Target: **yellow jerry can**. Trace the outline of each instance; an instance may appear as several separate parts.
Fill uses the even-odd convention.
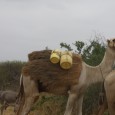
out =
[[[59,62],[60,60],[60,50],[56,49],[57,50],[54,50],[51,52],[50,61],[55,64]]]
[[[60,66],[64,69],[70,69],[72,65],[72,52],[68,51],[63,51],[65,52],[61,52]]]

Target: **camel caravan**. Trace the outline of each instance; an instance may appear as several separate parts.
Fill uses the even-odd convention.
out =
[[[37,100],[38,99],[41,92],[45,92],[52,93],[58,95],[68,95],[68,99],[64,115],[73,115],[73,111],[75,110],[75,114],[78,115],[82,115],[82,106],[84,94],[89,85],[90,85],[97,82],[104,82],[105,80],[105,88],[107,99],[108,104],[108,108],[110,115],[115,115],[115,103],[113,98],[115,98],[114,91],[115,72],[112,68],[115,58],[115,39],[109,39],[111,40],[107,40],[107,45],[104,57],[101,63],[97,66],[90,66],[88,65],[84,62],[79,54],[72,53],[71,58],[72,56],[72,63],[66,64],[64,64],[64,66],[68,66],[69,68],[70,69],[61,67],[60,63],[52,63],[50,59],[52,52],[51,50],[36,51],[29,54],[28,56],[28,60],[27,65],[23,66],[20,80],[20,90],[18,95],[19,105],[18,112],[17,110],[16,115],[28,115],[33,105]]]

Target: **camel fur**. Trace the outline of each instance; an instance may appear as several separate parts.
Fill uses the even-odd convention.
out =
[[[74,79],[76,82],[75,81],[73,85],[73,82],[70,83],[68,88],[66,90],[69,96],[68,95],[68,99],[65,112],[64,115],[72,115],[72,112],[75,108],[76,110],[76,115],[82,115],[82,105],[84,93],[86,91],[87,87],[93,83],[99,82],[104,80],[108,74],[109,74],[112,69],[112,65],[114,61],[115,57],[115,39],[109,39],[111,40],[107,40],[107,46],[106,51],[104,57],[102,61],[99,65],[94,67],[95,66],[90,66],[86,64],[86,63],[82,61],[82,66],[79,78],[78,80],[76,76],[76,80]],[[39,78],[39,74],[37,74],[39,79],[38,80],[34,79],[31,73],[25,69],[26,65],[25,66],[22,70],[21,82],[21,86],[22,90],[20,90],[20,94],[22,95],[21,102],[19,109],[16,115],[28,115],[32,106],[35,102],[36,100],[39,96],[40,91],[40,87],[39,83],[43,82],[42,83],[43,85],[46,83],[45,89],[48,86],[47,81],[43,80],[41,80],[41,77],[46,77],[43,72],[43,76],[41,74]],[[57,89],[59,88],[60,89],[61,87],[57,85],[55,88]],[[44,65],[44,69],[47,70],[46,67],[49,67],[46,65]],[[77,71],[76,69],[78,68],[74,68],[75,73],[75,75]],[[67,77],[71,78],[71,74],[70,73]],[[45,90],[47,91],[47,92],[52,90],[49,89]],[[29,66],[31,65],[30,62],[28,62]],[[55,76],[50,76],[52,77],[55,79]],[[59,76],[60,74],[60,70],[58,74]],[[41,63],[40,67],[43,66]],[[63,82],[61,82],[62,84],[63,87]],[[102,78],[102,74],[103,72],[103,76]],[[55,80],[54,82],[55,85]],[[43,67],[42,68],[43,70]],[[52,72],[53,74],[53,71]]]

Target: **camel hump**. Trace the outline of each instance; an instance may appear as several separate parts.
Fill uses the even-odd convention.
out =
[[[49,61],[51,54],[52,50],[43,50],[39,51],[34,51],[28,54],[28,60],[31,61],[42,59],[48,59]],[[82,59],[81,55],[74,53],[72,53],[73,62],[75,63],[80,61],[80,63]]]
[[[33,52],[30,54],[29,55],[29,60],[22,69],[22,75],[26,77],[30,76],[31,79],[36,80],[37,80],[39,85],[40,91],[47,91],[53,93],[57,93],[57,91],[60,94],[63,92],[61,91],[59,90],[62,90],[60,89],[68,91],[68,87],[79,82],[79,78],[81,73],[82,67],[82,59],[80,55],[78,54],[73,53],[72,57],[73,59],[72,67],[69,69],[63,69],[60,67],[60,63],[55,64],[51,63],[50,59],[51,51],[47,50],[49,51],[43,50],[45,51],[41,51]],[[57,86],[59,86],[58,90],[60,91],[55,90]],[[66,87],[67,89],[65,89]]]
[[[42,51],[35,51],[29,54],[28,56],[29,60],[22,69],[22,73],[26,76],[30,75],[31,76],[37,76],[41,78],[40,76],[57,76],[59,75],[60,77],[59,73],[62,74],[60,73],[64,74],[68,74],[68,70],[70,73],[74,73],[76,70],[77,69],[80,73],[82,64],[82,59],[80,55],[73,53],[72,59],[73,57],[73,63],[71,68],[67,70],[65,70],[61,68],[59,63],[57,64],[50,63],[52,62],[50,60],[51,50],[44,50]]]
[[[41,59],[49,59],[51,52],[51,50],[43,50],[39,51],[34,51],[28,54],[28,58],[30,62],[31,61]]]

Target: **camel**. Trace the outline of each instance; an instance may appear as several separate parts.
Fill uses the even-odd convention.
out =
[[[17,96],[17,92],[11,91],[12,90],[8,90],[4,91],[0,91],[0,101],[2,105],[0,109],[1,109],[1,115],[3,115],[3,111],[9,106],[13,106],[14,107],[14,111],[16,111],[16,107],[15,109],[16,104],[15,104]]]
[[[57,85],[55,86],[55,82],[59,80],[57,79],[56,81],[55,76],[52,75],[53,79],[52,80],[49,76],[47,79],[46,75],[44,78],[45,73],[47,73],[47,71],[37,74],[38,79],[34,78],[34,72],[31,74],[32,71],[34,71],[35,67],[31,72],[31,69],[32,69],[31,64],[27,63],[29,64],[26,66],[30,66],[31,68],[29,73],[29,71],[24,72],[22,68],[21,83],[19,95],[20,93],[19,98],[21,97],[21,101],[20,106],[16,115],[28,115],[32,106],[36,101],[39,97],[41,91],[40,90],[41,87],[39,86],[43,85],[49,81],[49,84],[42,88],[44,92],[48,92],[56,94],[59,92],[60,95],[65,93],[68,94],[68,99],[65,112],[64,115],[72,115],[72,112],[75,108],[76,112],[76,115],[82,115],[82,106],[84,94],[85,90],[86,92],[87,87],[93,83],[99,82],[104,80],[108,74],[112,69],[112,65],[114,61],[115,57],[115,38],[113,39],[107,40],[107,45],[105,54],[103,59],[101,63],[97,66],[91,66],[82,61],[82,67],[80,73],[80,74],[75,75],[77,70],[76,70],[77,68],[73,70],[75,71],[73,75],[74,77],[74,81],[73,83],[70,78],[70,82],[71,81],[68,88],[65,80],[59,82],[61,82],[60,85]],[[51,69],[47,67],[48,60],[47,63],[44,64],[44,68],[43,65],[41,63],[36,67],[43,67],[41,68],[39,69]],[[53,83],[55,87],[53,88],[49,87],[50,84]],[[62,74],[60,73],[63,71],[58,71],[58,76]],[[71,78],[71,74],[70,74],[66,77]],[[55,70],[54,68],[53,72]],[[52,72],[48,73],[51,74],[51,73]],[[77,75],[78,75],[80,76],[78,77]],[[26,68],[25,66],[24,68]],[[57,75],[56,73],[55,75]],[[102,75],[103,73],[103,77]],[[74,76],[76,75],[76,77]],[[48,85],[48,89],[47,87]],[[46,79],[48,80],[45,80]],[[51,80],[53,81],[50,81]]]

